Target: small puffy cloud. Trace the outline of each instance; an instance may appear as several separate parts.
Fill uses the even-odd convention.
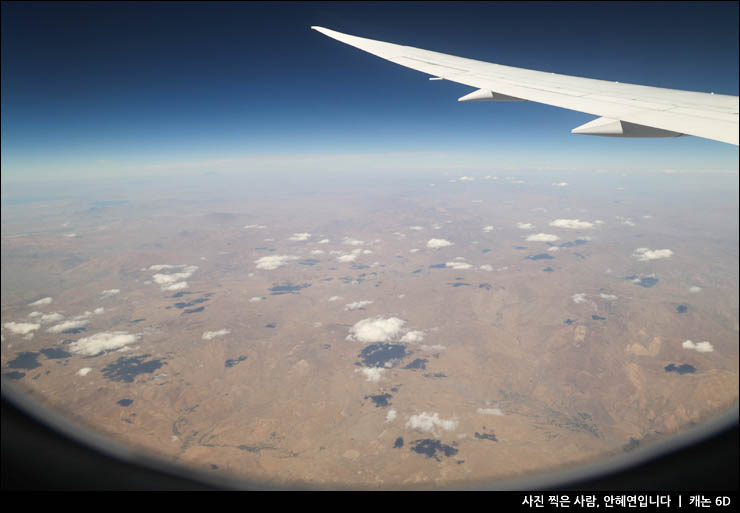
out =
[[[353,340],[365,343],[374,342],[386,342],[396,338],[401,333],[401,329],[406,322],[396,317],[385,318],[377,317],[364,319],[358,322],[350,329],[346,340]]]
[[[325,254],[325,251],[318,249],[316,250],[312,250],[310,253],[310,254],[315,255],[320,255]]]
[[[54,300],[50,297],[47,297],[40,299],[29,304],[28,306],[35,307],[40,306],[44,306],[49,304]]]
[[[356,254],[345,254],[347,255],[342,255],[337,258],[338,261],[344,263],[352,262],[356,260],[357,256]]]
[[[397,413],[395,409],[391,409],[387,412],[386,417],[386,422],[390,422],[396,419],[397,415]]]
[[[585,221],[581,221],[577,219],[557,219],[548,224],[554,227],[570,229],[586,229],[591,228],[595,225],[593,223]]]
[[[327,244],[331,241],[330,240],[325,238],[326,239],[323,239],[319,241],[318,240],[318,244]]]
[[[479,267],[482,270],[489,271],[493,271],[493,267],[491,265],[487,264],[484,264]]]
[[[456,261],[452,261],[454,262],[446,262],[445,265],[446,267],[451,268],[455,270],[464,270],[472,268],[472,265],[466,262]]]
[[[346,305],[345,304],[344,310],[347,311],[352,311],[357,310],[364,309],[364,307],[373,303],[373,301],[371,300],[360,300],[362,301],[353,302]]]
[[[286,255],[269,255],[254,261],[257,269],[269,270],[273,270],[286,265],[290,262],[300,259],[296,256]]]
[[[257,296],[249,298],[249,302],[252,303],[262,301],[266,298],[264,297]]]
[[[52,333],[61,333],[68,330],[76,329],[84,327],[89,324],[89,321],[84,319],[77,320],[71,320],[60,323],[53,326],[48,329],[47,332]]]
[[[564,187],[568,186],[568,183],[566,182],[553,182],[552,185],[554,187]]]
[[[602,299],[609,300],[616,300],[617,298],[617,296],[616,295],[608,294],[601,293],[600,296]]]
[[[428,352],[436,352],[441,351],[446,349],[446,346],[438,344],[434,344],[436,345],[422,345],[418,347],[423,351]]]
[[[526,237],[526,241],[535,242],[553,242],[559,240],[558,236],[551,234],[541,233],[533,234]]]
[[[251,224],[244,226],[244,229],[265,229],[266,227],[265,225]]]
[[[332,296],[327,300],[330,302],[334,302],[339,300],[340,298],[341,300],[341,296]]]
[[[400,340],[400,342],[407,343],[416,343],[421,342],[424,338],[424,332],[417,330],[413,330],[406,333]]]
[[[303,232],[304,233],[294,233],[290,238],[289,236],[288,240],[295,241],[304,241],[310,238],[312,234]]]
[[[358,246],[366,244],[365,243],[365,241],[359,240],[354,238],[346,237],[345,236],[342,243],[346,245]]]
[[[41,314],[37,316],[34,315],[33,317],[38,317],[39,322],[43,324],[56,322],[61,321],[64,317],[62,314],[55,312],[53,313],[45,314]],[[32,313],[38,313],[37,311]],[[29,316],[33,316],[30,313]]]
[[[4,328],[9,330],[12,334],[26,335],[30,334],[34,331],[40,328],[40,324],[36,323],[26,323],[12,322],[8,322],[3,324]]]
[[[549,252],[556,252],[560,250],[561,249],[557,246],[551,246],[547,248],[548,253]]]
[[[424,432],[429,432],[434,433],[439,428],[449,431],[456,429],[458,426],[458,420],[454,417],[450,419],[446,420],[440,418],[437,412],[430,414],[426,412],[423,412],[419,414],[410,416],[406,424],[406,428],[415,429]]]
[[[690,340],[686,340],[682,345],[683,348],[688,349],[695,350],[698,352],[713,352],[714,349],[711,343],[707,341],[696,343]]]
[[[634,251],[632,256],[636,258],[640,261],[648,261],[658,259],[670,258],[673,254],[673,251],[669,249],[658,249],[654,250],[647,248],[638,248]]]
[[[628,219],[626,219],[622,221],[622,224],[628,226],[632,227],[635,226],[635,223]]]
[[[207,331],[203,333],[202,338],[204,340],[211,340],[214,338],[227,335],[231,333],[232,332],[228,329],[220,329],[222,330],[214,331]]]
[[[416,253],[420,251],[420,249],[418,248],[414,248],[409,250],[410,253]]]
[[[162,290],[167,291],[179,290],[187,287],[187,282],[183,281],[190,277],[199,267],[191,265],[177,265],[161,264],[152,266],[148,269],[151,271],[179,270],[179,272],[163,273],[157,273],[152,276],[152,280],[160,286]]]
[[[111,297],[120,293],[120,289],[108,289],[103,291],[102,291],[101,295],[104,299],[105,298]]]
[[[577,293],[572,296],[572,298],[573,302],[577,304],[587,303],[586,294],[584,293]]]
[[[377,382],[381,380],[386,370],[387,369],[381,368],[377,368],[373,367],[373,368],[364,367],[360,369],[355,369],[355,372],[361,372],[366,378],[368,382]]]
[[[433,238],[434,239],[430,239],[427,243],[427,248],[437,249],[450,246],[454,244],[453,243],[447,240],[443,239],[439,239]]]
[[[476,179],[473,177],[467,176],[463,176],[458,179],[461,181],[473,181]]]
[[[535,226],[530,223],[524,223],[520,222],[516,224],[517,228],[524,230],[529,230],[535,228],[533,227]]]
[[[164,291],[174,291],[183,289],[188,287],[188,283],[185,281],[181,282],[175,283],[172,284],[163,286],[162,289]]]
[[[371,254],[374,252],[371,250],[366,249],[362,251],[362,254]]]
[[[94,309],[93,313],[97,315],[103,314],[105,311],[106,310],[102,307],[97,307],[99,308]]]
[[[697,286],[693,286],[689,288],[689,292],[693,293],[697,293],[701,291],[702,290],[701,287]]]
[[[482,228],[482,231],[486,232],[490,232],[494,230],[494,226],[490,225],[489,225]]]
[[[421,226],[409,226],[409,230],[418,231],[422,231],[424,228]]]
[[[477,411],[478,414],[486,415],[503,416],[504,414],[501,409],[497,408],[478,408]]]
[[[76,374],[80,376],[86,376],[92,369],[88,367],[86,367],[78,370]]]
[[[116,331],[114,332],[101,332],[88,337],[82,338],[69,345],[69,349],[75,353],[91,356],[96,355],[102,352],[120,349],[127,345],[137,341],[139,339],[139,335],[129,333],[122,331]]]

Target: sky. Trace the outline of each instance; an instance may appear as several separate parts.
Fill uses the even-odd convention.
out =
[[[444,81],[429,82],[426,75],[377,58],[309,30],[313,24],[347,33],[511,66],[653,86],[738,95],[738,2],[710,3],[407,3],[121,3],[3,2],[2,11],[2,183],[230,172],[246,173],[275,163],[312,170],[403,165],[421,169],[445,166],[477,170],[528,170],[738,172],[738,147],[693,137],[649,140],[600,138],[572,135],[569,130],[594,118],[590,115],[533,103],[457,103],[472,88]]]

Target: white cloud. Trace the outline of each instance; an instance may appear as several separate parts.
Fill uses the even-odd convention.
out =
[[[318,244],[327,244],[331,241],[330,240],[325,238],[326,239],[323,239],[319,241],[318,240]]]
[[[553,181],[552,186],[557,187],[564,187],[568,186],[568,183],[566,182],[554,182]]]
[[[341,299],[341,296],[331,296],[328,300],[329,302],[333,302],[338,300]]]
[[[68,330],[81,328],[89,324],[88,320],[81,319],[79,320],[71,320],[60,323],[53,326],[48,329],[47,332],[52,333],[60,333]]]
[[[525,230],[529,230],[535,228],[533,227],[535,226],[530,223],[526,223],[518,222],[516,226],[520,229]]]
[[[451,268],[457,270],[464,270],[469,269],[473,266],[472,265],[468,263],[459,261],[455,261],[451,262],[447,262],[445,263],[446,267]]]
[[[418,231],[422,231],[424,228],[421,226],[409,226],[410,231],[411,230]]]
[[[366,243],[364,241],[348,237],[345,237],[342,243],[346,245],[358,246],[363,245]]]
[[[503,416],[504,414],[501,409],[497,408],[478,408],[477,411],[478,414],[487,415]]]
[[[713,352],[714,348],[710,342],[706,341],[695,343],[690,340],[686,340],[682,345],[683,348],[695,350],[698,352]]]
[[[548,224],[554,227],[570,229],[584,229],[591,228],[595,225],[593,223],[585,221],[581,221],[577,219],[557,219]]]
[[[473,181],[476,179],[473,177],[467,176],[463,176],[458,179],[461,181]]]
[[[418,248],[414,248],[409,250],[410,253],[416,253],[420,251],[420,249]]]
[[[295,241],[304,241],[310,238],[312,234],[303,232],[304,233],[294,233],[290,238],[289,236],[288,240]]]
[[[36,323],[26,323],[10,322],[6,322],[3,326],[14,334],[27,335],[36,330],[40,328],[40,324]]]
[[[106,310],[102,307],[97,307],[99,308],[94,309],[93,313],[97,315],[103,314],[105,311]]]
[[[244,229],[265,229],[266,227],[265,225],[251,224],[244,226]]]
[[[54,300],[50,297],[45,297],[29,304],[28,306],[34,307],[39,306],[44,306],[49,304]]]
[[[265,299],[265,297],[256,296],[250,298],[249,301],[250,302],[252,303],[261,301]]]
[[[438,344],[434,344],[436,345],[422,345],[418,347],[423,351],[430,352],[436,352],[441,351],[446,349],[446,346]]]
[[[561,249],[557,246],[551,246],[547,248],[548,253],[549,252],[556,252],[560,250]]]
[[[482,270],[489,271],[493,271],[493,267],[491,265],[487,264],[484,264],[479,267]]]
[[[572,298],[573,302],[577,304],[585,303],[587,302],[586,295],[585,293],[577,293],[572,296]]]
[[[442,420],[437,412],[430,414],[426,412],[422,412],[421,414],[411,416],[406,423],[406,427],[424,432],[430,432],[434,433],[439,428],[449,431],[456,429],[458,426],[458,420],[454,417],[447,420]]]
[[[490,232],[494,230],[494,226],[490,225],[483,227],[482,231],[486,232]]]
[[[640,261],[648,261],[658,259],[669,258],[673,255],[673,251],[669,249],[659,249],[654,250],[647,248],[638,248],[634,251],[632,256],[636,258]]]
[[[86,367],[78,370],[76,374],[80,376],[86,376],[92,369],[88,367]]]
[[[371,300],[360,300],[362,301],[353,302],[346,305],[345,304],[344,310],[347,311],[352,311],[362,309],[366,306],[371,304],[374,302]]]
[[[424,332],[417,330],[413,330],[406,333],[400,340],[400,342],[407,343],[416,343],[421,342],[424,338]]]
[[[286,265],[291,261],[298,260],[299,257],[295,256],[287,255],[269,255],[271,256],[266,256],[254,261],[257,269],[273,270]]]
[[[617,296],[616,295],[608,294],[601,293],[600,296],[602,299],[611,300],[616,300],[617,298]]]
[[[89,337],[82,338],[72,343],[69,347],[72,352],[91,356],[96,355],[104,351],[109,351],[119,349],[138,340],[140,336],[122,331],[117,331],[113,332],[103,332],[95,334]]]
[[[103,291],[102,291],[101,295],[105,298],[111,297],[120,293],[120,289],[108,289]]]
[[[207,331],[203,333],[202,338],[204,340],[210,340],[214,338],[227,335],[231,333],[232,332],[228,329],[220,329],[222,330],[214,331]]]
[[[400,333],[405,321],[395,317],[388,318],[378,317],[364,319],[358,322],[350,329],[346,340],[354,340],[365,343],[372,342],[385,342],[396,338]]]
[[[443,239],[439,239],[433,238],[435,239],[430,239],[427,243],[427,248],[437,249],[450,246],[454,244],[453,243],[447,240]]]
[[[369,382],[378,382],[383,376],[386,370],[387,369],[373,367],[373,368],[364,367],[360,369],[355,369],[355,372],[362,372]]]
[[[526,241],[535,242],[553,242],[559,240],[558,236],[551,234],[541,233],[530,235],[526,238]]]
[[[351,262],[356,260],[357,256],[356,254],[345,254],[347,255],[342,255],[337,258],[338,262],[346,263]]]
[[[372,250],[366,249],[362,251],[362,254],[372,254],[373,252]]]
[[[162,287],[163,292],[164,291],[171,291],[180,290],[188,287],[188,283],[185,281],[182,282],[174,283],[170,285],[166,285]]]
[[[390,422],[396,419],[397,415],[397,413],[395,409],[391,409],[387,412],[386,417],[386,422]]]
[[[65,317],[61,314],[56,312],[47,314],[41,314],[38,312],[32,312],[32,314],[29,314],[29,317],[39,317],[38,321],[43,324],[57,322],[63,319]],[[31,315],[33,314],[40,314],[38,315]]]
[[[693,286],[689,288],[689,292],[693,293],[697,293],[701,291],[702,290],[701,287],[695,286]]]
[[[318,249],[317,250],[313,250],[309,253],[313,255],[318,255],[325,254],[325,251]]]
[[[187,282],[183,281],[191,276],[198,268],[198,266],[181,264],[181,265],[159,264],[150,266],[149,271],[159,271],[179,269],[182,271],[165,274],[159,273],[152,275],[152,280],[156,283],[161,286],[161,290],[166,291],[180,290],[187,287]]]
[[[622,221],[622,224],[627,226],[631,226],[631,227],[635,226],[635,223],[628,219],[626,219]]]

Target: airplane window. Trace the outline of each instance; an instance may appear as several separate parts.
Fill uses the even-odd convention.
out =
[[[738,280],[737,5],[475,5],[459,9],[446,6],[331,5],[2,3],[2,392],[54,427],[121,457],[130,448],[151,462],[194,470],[205,481],[239,487],[246,479],[266,486],[375,489],[513,486],[560,482],[688,446],[720,427],[738,423]],[[609,89],[576,93],[583,83],[523,74],[535,70],[660,88]],[[492,70],[449,60],[453,55],[517,67],[500,91],[488,91]],[[387,62],[346,44],[389,58],[381,40],[449,54],[413,54]],[[705,103],[682,104],[687,90],[716,93]],[[613,33],[634,34],[626,45],[602,33],[607,18]],[[553,19],[570,24],[572,34],[553,29]],[[653,117],[637,123],[635,109],[648,109]],[[370,46],[347,33],[375,39]],[[588,93],[589,108],[576,103]]]

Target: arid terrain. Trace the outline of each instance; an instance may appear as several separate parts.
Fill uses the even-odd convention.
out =
[[[98,432],[174,461],[215,473],[306,485],[387,488],[485,482],[631,451],[719,414],[738,402],[738,223],[737,178],[708,176],[523,173],[466,176],[453,172],[401,179],[390,177],[360,187],[364,180],[299,178],[264,180],[210,176],[152,184],[97,187],[2,202],[2,386],[13,386]]]

